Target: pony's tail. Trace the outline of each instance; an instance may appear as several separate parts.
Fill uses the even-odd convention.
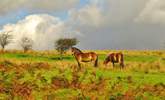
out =
[[[98,55],[95,61],[95,67],[99,66],[98,65]]]
[[[124,56],[125,55],[121,54],[121,66],[124,67]]]

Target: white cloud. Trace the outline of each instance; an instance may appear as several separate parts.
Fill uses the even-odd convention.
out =
[[[137,22],[141,22],[153,24],[165,24],[165,1],[163,0],[150,0],[146,5],[145,7],[140,14],[135,20]]]
[[[37,10],[52,11],[62,10],[66,10],[70,8],[77,6],[75,5],[80,1],[78,0],[0,0],[0,14],[2,15],[6,13],[12,12],[14,10],[19,10],[24,8],[30,10]]]
[[[58,18],[45,14],[40,14],[36,15],[30,15],[28,16],[24,19],[19,21],[15,24],[8,24],[4,26],[2,31],[4,32],[7,31],[12,31],[11,34],[13,34],[15,40],[14,41],[9,47],[10,48],[19,48],[19,40],[24,36],[26,36],[32,38],[34,42],[34,48],[37,49],[50,49],[54,48],[54,41],[62,37],[69,37],[76,36],[76,30],[73,30],[69,27],[64,24],[66,23],[62,21]]]
[[[73,9],[69,12],[71,20],[74,22],[76,21],[78,23],[82,25],[93,26],[100,26],[102,24],[103,20],[103,16],[100,8],[97,7],[99,6],[97,6],[93,4],[94,5],[87,5],[84,7],[78,10],[74,9]]]

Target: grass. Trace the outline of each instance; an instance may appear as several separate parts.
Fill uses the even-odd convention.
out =
[[[60,59],[59,55],[55,54],[57,55],[48,55],[50,56],[44,55],[40,55],[42,54],[38,55],[29,54],[15,53],[17,54],[11,53],[6,53],[2,55],[0,55],[1,58],[6,59],[13,59],[24,60],[39,61],[49,61],[49,62],[53,61],[60,60],[59,57]],[[124,57],[126,61],[137,62],[152,62],[157,60],[161,57],[157,56],[149,55],[150,56],[144,55],[125,55],[125,57]],[[72,57],[74,56],[69,55],[65,55],[63,58],[63,60],[67,60],[71,61],[76,60]],[[106,55],[107,54],[99,54],[99,60],[101,60],[101,61],[105,59]]]
[[[108,50],[95,50],[96,53],[99,54],[99,64],[98,68],[93,67],[93,64],[89,63],[83,63],[81,70],[77,70],[77,64],[73,56],[69,53],[65,54],[63,60],[59,60],[59,56],[56,51],[32,51],[25,53],[21,51],[9,51],[0,54],[0,100],[12,99],[13,100],[64,100],[62,99],[71,100],[97,100],[128,100],[128,98],[132,100],[163,100],[165,97],[165,60],[164,61],[165,56],[164,51],[136,51],[124,50],[120,51]],[[110,63],[107,67],[102,64],[106,56],[110,52],[123,52],[125,61],[125,69],[121,70],[117,63],[113,69]]]

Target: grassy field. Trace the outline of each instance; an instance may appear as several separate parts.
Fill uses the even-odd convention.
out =
[[[165,51],[153,51],[145,50],[141,51],[135,50],[123,50],[119,51],[109,50],[94,50],[99,56],[99,67],[95,68],[92,63],[82,63],[81,71],[77,69],[77,63],[70,52],[66,53],[62,60],[59,60],[59,54],[55,51],[32,51],[25,53],[21,51],[12,50],[12,51],[1,52],[0,55],[0,100],[165,100]],[[109,52],[121,52],[124,54],[125,64],[125,68],[121,70],[117,63],[114,69],[110,63],[107,67],[103,65],[103,61]],[[86,50],[83,52],[87,52],[90,50]]]

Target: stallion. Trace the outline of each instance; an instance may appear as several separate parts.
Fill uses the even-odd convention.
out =
[[[82,51],[75,47],[71,47],[71,50],[78,64],[79,68],[81,67],[81,64],[79,63],[84,62],[94,62],[94,66],[97,67],[98,65],[98,55],[97,54],[93,52],[83,53]]]
[[[104,65],[107,65],[110,61],[113,65],[114,68],[115,64],[115,63],[119,63],[121,68],[124,68],[124,58],[122,53],[112,53],[108,55],[104,61]]]

